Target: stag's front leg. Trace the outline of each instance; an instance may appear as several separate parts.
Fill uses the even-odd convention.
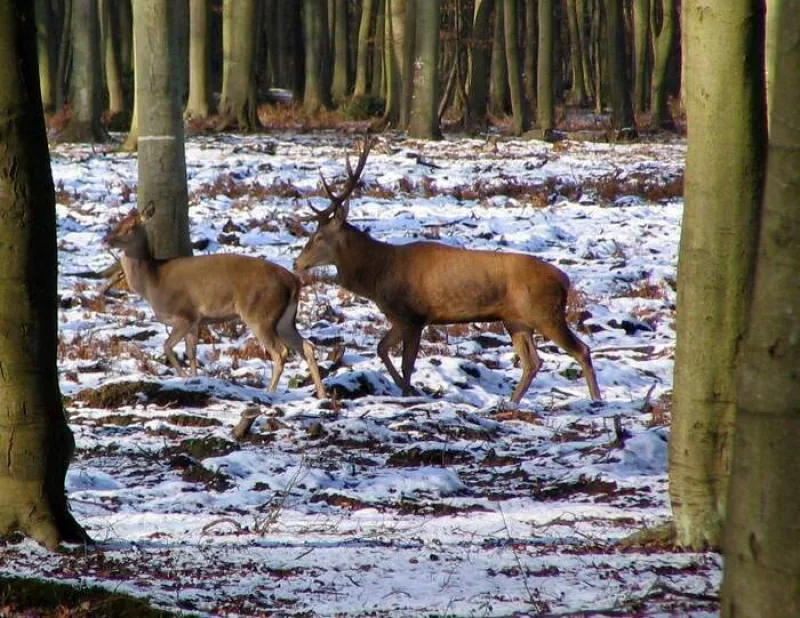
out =
[[[173,327],[164,344],[163,349],[167,359],[176,371],[180,377],[185,377],[185,372],[178,361],[173,349],[177,343],[189,334],[192,330],[192,322],[184,318],[176,318],[173,322]],[[187,350],[187,355],[192,352]]]
[[[417,391],[411,386],[411,377],[413,372],[416,359],[418,354],[423,326],[413,325],[407,325],[403,332],[402,370],[404,383],[403,387],[403,394],[407,396],[416,395]]]

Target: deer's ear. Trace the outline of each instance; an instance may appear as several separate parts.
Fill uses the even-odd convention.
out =
[[[154,201],[150,200],[144,207],[139,210],[140,217],[144,220],[151,218],[155,213],[156,208]]]

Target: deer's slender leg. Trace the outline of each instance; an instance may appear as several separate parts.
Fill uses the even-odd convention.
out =
[[[590,395],[593,400],[599,401],[602,399],[601,394],[593,367],[590,351],[587,345],[582,342],[570,329],[565,321],[543,329],[542,334],[551,340],[563,349],[579,363],[583,371],[588,387]]]
[[[193,323],[189,320],[185,318],[179,317],[174,320],[172,324],[172,329],[163,345],[163,349],[167,359],[176,371],[180,377],[185,377],[185,372],[178,361],[173,349],[178,342],[186,337],[193,327]]]
[[[403,379],[396,369],[389,356],[389,351],[403,339],[403,326],[398,322],[391,321],[392,326],[379,342],[377,349],[378,356],[383,362],[395,383],[399,388],[404,389],[405,385]]]
[[[196,353],[199,336],[199,323],[196,322],[184,338],[187,358],[189,359],[190,365],[190,376],[195,377],[198,375]]]
[[[415,324],[410,324],[405,327],[403,334],[402,370],[404,383],[403,388],[403,395],[412,395],[416,392],[411,385],[411,377],[414,370],[415,363],[419,350],[420,341],[423,327]]]
[[[520,381],[512,394],[511,401],[518,404],[528,389],[542,364],[537,352],[533,339],[532,334],[529,330],[516,330],[507,326],[511,336],[514,348],[520,359],[522,367],[522,375]]]

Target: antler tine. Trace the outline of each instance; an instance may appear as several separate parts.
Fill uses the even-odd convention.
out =
[[[359,159],[354,173],[348,155],[346,158],[346,165],[347,179],[341,192],[337,194],[331,188],[320,170],[320,177],[323,187],[331,202],[331,206],[321,211],[311,208],[318,213],[318,218],[323,218],[328,216],[343,204],[349,197],[356,187],[366,162],[371,147],[374,140],[371,137],[364,140],[359,155]]]

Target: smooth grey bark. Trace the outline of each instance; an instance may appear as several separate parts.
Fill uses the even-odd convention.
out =
[[[138,145],[138,178],[137,201],[140,207],[153,203],[156,211],[147,224],[150,243],[155,259],[165,259],[191,254],[188,219],[188,204],[183,125],[180,95],[181,81],[178,77],[181,62],[180,41],[176,33],[178,26],[178,6],[173,0],[137,0],[133,3],[135,35],[135,63],[140,75],[136,85],[137,102],[147,113],[140,114]]]
[[[101,78],[99,22],[97,0],[72,0],[71,29],[72,67],[69,86],[71,114],[69,122],[58,138],[66,142],[102,142],[108,137],[101,123],[102,108],[101,103]]]
[[[539,128],[546,132],[554,128],[553,62],[554,50],[554,25],[553,0],[539,0],[538,7],[538,20],[539,30],[537,68],[537,124]]]
[[[441,139],[438,110],[440,95],[440,86],[438,70],[439,54],[439,36],[441,9],[441,0],[424,0],[418,4],[416,11],[417,22],[416,27],[416,51],[413,63],[413,95],[409,136],[422,139]]]
[[[208,23],[210,16],[210,0],[189,0],[190,21],[189,32],[189,92],[187,101],[184,111],[184,117],[188,120],[202,120],[208,117],[210,94],[209,69]]]
[[[369,41],[372,28],[374,0],[364,0],[362,5],[357,44],[357,54],[355,78],[355,82],[353,92],[353,98],[365,97],[368,91],[369,46]]]
[[[407,21],[407,5],[411,0],[386,0],[384,37],[385,45],[386,98],[383,122],[400,129],[407,127],[408,115],[410,108],[410,99],[406,100],[409,94],[408,67],[408,38],[410,34]]]
[[[59,386],[57,366],[57,260],[55,199],[39,84],[34,6],[29,0],[8,0],[0,3],[0,121],[0,265],[0,410],[0,531],[0,537],[19,530],[52,550],[62,541],[84,543],[91,540],[70,513],[63,484],[74,447],[74,437],[68,426]]]
[[[797,278],[800,271],[800,124],[796,113],[800,106],[800,84],[797,79],[800,66],[800,16],[794,3],[778,1],[766,9],[775,11],[778,30],[776,36],[765,187],[761,211],[754,283],[737,381],[736,424],[724,546],[725,568],[722,589],[722,618],[766,616],[778,618],[800,616],[800,492],[796,491],[800,459],[800,289]]]
[[[674,45],[675,11],[674,0],[652,0],[650,15],[651,19],[651,30],[653,38],[654,57],[653,80],[651,99],[651,126],[656,127],[672,126],[672,121],[667,104],[667,76],[670,59]],[[660,23],[656,20],[660,11],[661,17]]]
[[[711,9],[705,0],[689,0],[683,5],[686,33],[688,147],[685,180],[685,202],[678,263],[677,328],[672,428],[669,444],[669,489],[678,544],[695,550],[720,546],[726,509],[736,406],[736,376],[741,342],[747,325],[747,307],[755,258],[764,153],[765,110],[763,103],[763,40],[758,36],[760,0],[717,3]]]
[[[517,0],[504,0],[504,26],[505,54],[507,65],[507,74],[510,100],[512,112],[512,124],[511,131],[513,135],[519,136],[529,128],[529,119],[524,101],[522,82],[522,75],[519,56],[520,49],[518,38],[519,25],[518,20],[518,5]]]
[[[333,30],[334,34],[333,47],[333,71],[331,87],[331,95],[334,103],[339,106],[348,98],[350,86],[350,71],[348,47],[348,36],[347,27],[348,23],[347,6],[347,0],[335,0]]]

